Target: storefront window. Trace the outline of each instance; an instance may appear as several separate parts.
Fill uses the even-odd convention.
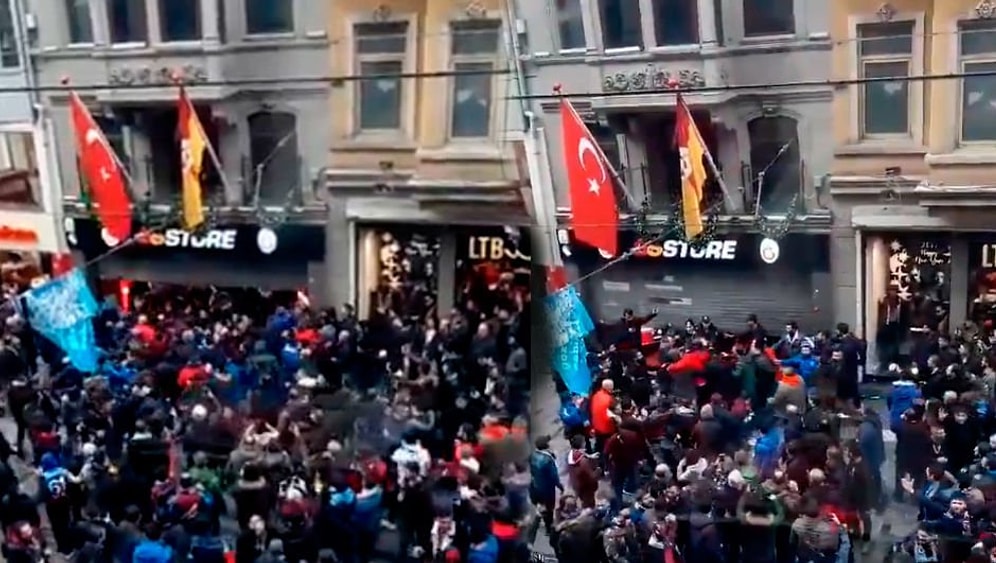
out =
[[[949,242],[933,237],[904,236],[882,237],[887,258],[887,267],[885,283],[880,294],[875,296],[877,304],[876,325],[876,340],[880,368],[894,362],[901,364],[908,363],[916,339],[933,331],[946,332],[948,314],[950,310],[950,290],[951,250]]]
[[[990,322],[996,321],[996,242],[983,242],[970,245],[969,265],[968,310],[968,319],[980,326],[989,321]]]
[[[458,235],[456,274],[456,305],[464,307],[472,301],[480,311],[490,315],[496,308],[516,310],[511,302],[496,302],[504,299],[513,300],[518,295],[528,293],[530,281],[530,246],[525,232],[513,226],[502,229],[474,230],[467,234]],[[501,292],[493,291],[500,286],[508,290]]]
[[[361,318],[377,310],[394,312],[397,316],[423,318],[435,308],[438,287],[439,237],[435,234],[404,229],[379,228],[361,231],[359,256],[360,312]]]

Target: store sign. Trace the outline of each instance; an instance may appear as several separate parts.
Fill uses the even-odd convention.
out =
[[[238,233],[236,229],[211,229],[203,233],[191,233],[181,229],[168,229],[162,232],[154,231],[142,231],[136,235],[135,243],[140,246],[150,246],[155,247],[224,250],[228,251],[236,248]]]
[[[484,260],[497,261],[505,259],[516,261],[530,262],[531,257],[523,253],[517,248],[511,247],[504,238],[496,236],[470,236],[468,239],[468,257],[472,260]]]
[[[996,269],[996,243],[981,244],[981,260],[980,264],[982,268],[989,268]]]
[[[31,229],[13,227],[5,225],[0,225],[0,244],[31,245],[39,244],[39,236],[37,232]]]
[[[669,240],[663,242],[644,245],[637,243],[634,255],[638,257],[651,259],[660,258],[666,259],[675,258],[701,260],[732,261],[737,259],[737,240],[713,240],[701,245],[693,245],[679,240]]]

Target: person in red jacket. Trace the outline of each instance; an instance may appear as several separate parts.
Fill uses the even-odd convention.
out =
[[[600,389],[593,394],[590,402],[591,414],[591,425],[595,440],[595,448],[597,452],[602,452],[608,439],[614,435],[617,427],[616,416],[612,411],[614,404],[614,382],[611,378],[602,381]]]
[[[619,430],[605,443],[604,456],[609,470],[614,493],[613,506],[617,509],[622,508],[622,501],[624,492],[634,493],[638,485],[638,470],[641,461],[650,458],[650,454],[647,442],[642,435],[639,423],[633,420],[628,420],[619,425]]]
[[[706,385],[705,377],[707,366],[712,356],[708,350],[698,342],[693,342],[685,352],[678,360],[667,367],[667,372],[672,378],[672,388],[675,394],[687,399],[697,398],[701,388]],[[687,383],[690,379],[692,385],[690,390]]]

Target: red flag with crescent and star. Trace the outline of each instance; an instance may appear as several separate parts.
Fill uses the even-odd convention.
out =
[[[598,250],[605,256],[616,256],[618,249],[618,225],[619,215],[614,190],[613,180],[608,163],[593,136],[568,100],[562,99],[561,106],[562,142],[568,181],[572,216],[571,227],[577,240]]]
[[[95,211],[107,235],[114,241],[123,241],[130,236],[132,227],[131,202],[126,190],[122,172],[105,136],[76,92],[70,92],[70,100],[72,121],[77,143],[80,171],[86,183],[86,188],[92,201],[95,205]]]

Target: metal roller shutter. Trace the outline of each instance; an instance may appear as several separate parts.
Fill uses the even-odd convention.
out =
[[[818,290],[826,275],[801,272],[797,269],[776,264],[747,270],[722,270],[694,264],[670,265],[639,263],[620,264],[590,278],[585,289],[592,315],[607,320],[619,318],[625,308],[631,308],[639,314],[646,314],[655,306],[659,308],[658,323],[670,322],[680,327],[689,317],[697,321],[702,315],[709,315],[717,326],[724,330],[738,331],[744,329],[747,316],[752,313],[757,314],[761,323],[771,332],[778,332],[787,321],[795,320],[806,330],[812,331],[829,328],[831,323]]]
[[[111,256],[99,262],[99,275],[103,278],[122,278],[150,282],[184,285],[228,287],[255,287],[266,290],[294,290],[308,287],[308,267],[306,262],[295,263],[237,264],[230,262],[205,260],[189,261],[155,260],[129,259],[124,261]]]

